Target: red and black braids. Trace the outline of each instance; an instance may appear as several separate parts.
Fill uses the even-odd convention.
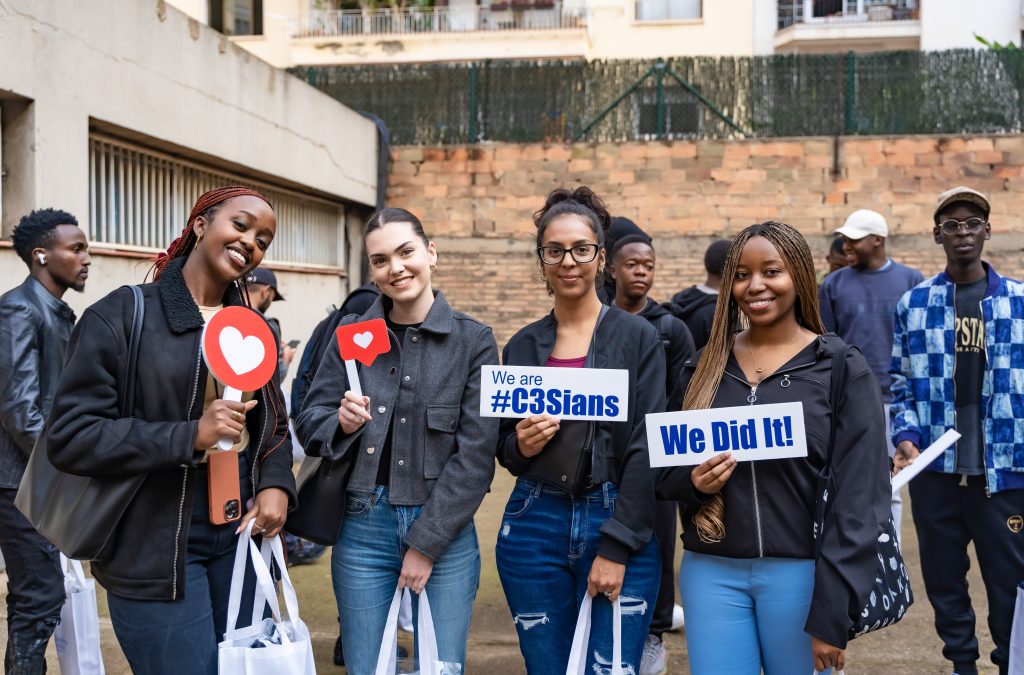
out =
[[[184,228],[179,236],[173,240],[165,252],[159,253],[153,267],[154,280],[159,279],[164,269],[171,260],[178,257],[187,256],[195,246],[197,239],[194,229],[195,221],[212,208],[232,198],[242,196],[251,196],[259,198],[273,208],[268,198],[252,188],[241,186],[223,186],[206,192],[195,202]]]

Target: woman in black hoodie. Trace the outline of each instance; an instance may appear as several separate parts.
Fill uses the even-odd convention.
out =
[[[206,368],[199,348],[204,324],[221,305],[249,305],[240,278],[259,265],[276,232],[276,218],[267,198],[246,187],[225,187],[205,193],[195,205],[182,234],[156,262],[155,282],[141,287],[145,309],[135,380],[125,383],[128,343],[135,306],[132,292],[122,287],[88,308],[72,334],[63,371],[45,434],[49,457],[56,468],[75,475],[115,478],[145,477],[116,528],[112,553],[92,563],[93,576],[106,588],[113,629],[133,672],[153,675],[182,673],[215,675],[217,668],[217,644],[224,634],[237,531],[255,519],[254,532],[273,538],[280,532],[295,491],[287,415],[276,379],[254,392],[244,392],[242,404],[221,399],[222,386]],[[233,439],[238,456],[242,515],[240,523],[213,524],[209,516],[207,453],[224,437]],[[135,389],[134,407],[124,415],[119,411],[119,391]]]
[[[587,670],[608,669],[612,656],[612,606],[608,602],[621,599],[623,668],[637,673],[658,589],[660,558],[654,537],[654,476],[648,465],[644,420],[646,414],[665,409],[665,356],[659,334],[648,321],[600,302],[595,287],[606,260],[601,247],[610,218],[601,200],[586,187],[551,192],[543,208],[536,213],[538,263],[555,305],[551,314],[519,331],[507,344],[501,361],[506,365],[619,369],[628,370],[628,422],[559,421],[548,413],[501,421],[497,454],[500,463],[519,479],[505,509],[496,552],[498,571],[517,630],[528,672],[532,675],[562,675],[566,669],[579,607],[585,593],[599,597],[593,602],[593,630],[587,656]],[[559,445],[572,459],[572,474],[580,477],[574,490],[564,488],[562,471],[553,472],[549,462]]]
[[[829,393],[833,356],[842,343],[835,335],[826,336],[819,316],[812,258],[806,242],[796,230],[784,224],[769,222],[749,227],[735,238],[727,259],[711,335],[696,364],[689,361],[683,375],[684,410],[792,402],[802,402],[808,450],[807,457],[747,462],[741,468],[729,453],[723,453],[698,466],[663,469],[658,479],[659,497],[678,499],[685,509],[684,554],[679,584],[687,621],[687,640],[691,670],[695,675],[788,674],[843,667],[851,613],[865,606],[874,578],[877,539],[889,517],[889,478],[882,404],[873,374],[860,352],[850,351],[846,360],[846,386],[839,398],[839,410],[830,410]],[[817,559],[814,552],[814,522],[818,474],[826,466],[831,427],[837,424],[832,457],[835,486]]]

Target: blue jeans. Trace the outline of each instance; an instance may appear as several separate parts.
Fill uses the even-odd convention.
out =
[[[372,493],[349,493],[341,533],[332,552],[332,578],[338,606],[347,672],[351,675],[371,675],[375,669],[390,605],[395,593],[407,547],[403,542],[408,530],[419,516],[422,507],[390,505],[386,486],[377,486]],[[468,632],[480,576],[480,556],[475,526],[471,523],[458,534],[434,566],[426,586],[441,661],[464,664]],[[418,615],[418,596],[413,594],[414,626]]]
[[[565,675],[580,604],[587,590],[587,581],[600,541],[600,527],[613,513],[618,490],[616,485],[608,483],[581,497],[573,498],[567,492],[521,477],[508,500],[497,542],[496,559],[499,575],[517,632],[529,675]],[[632,555],[627,565],[621,593],[623,668],[628,672],[638,672],[645,638],[648,632],[659,587],[660,557],[657,541],[653,537],[644,548]],[[599,595],[593,605],[591,638],[587,654],[587,672],[604,673],[610,671],[612,651],[612,605]]]
[[[152,601],[131,599],[108,593],[109,612],[115,634],[133,672],[151,675],[177,675],[181,673],[192,675],[217,675],[217,646],[226,629],[228,599],[237,540],[235,533],[238,522],[215,526],[209,522],[207,476],[205,467],[198,470],[189,525],[182,599],[172,601]],[[239,624],[248,626],[255,588],[255,574],[249,567],[244,581]],[[243,506],[251,493],[244,455],[240,465]]]
[[[815,561],[777,558],[736,559],[685,551],[679,579],[682,601],[686,614],[686,638],[692,675],[760,675],[785,675],[809,673],[813,670],[811,638],[804,630],[813,592]]]

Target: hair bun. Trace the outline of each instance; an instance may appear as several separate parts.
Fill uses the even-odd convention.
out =
[[[560,188],[553,190],[547,197],[544,206],[533,215],[534,224],[539,229],[547,214],[558,205],[565,202],[571,202],[590,210],[597,218],[598,222],[604,233],[607,233],[611,225],[611,216],[603,201],[593,190],[586,186],[581,186],[574,189]]]

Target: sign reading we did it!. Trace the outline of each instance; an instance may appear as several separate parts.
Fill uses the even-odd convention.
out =
[[[808,456],[802,402],[778,403],[650,414],[646,416],[646,425],[650,463],[651,467],[663,467],[701,464],[717,454],[729,451],[737,461],[746,461],[800,457]]]

